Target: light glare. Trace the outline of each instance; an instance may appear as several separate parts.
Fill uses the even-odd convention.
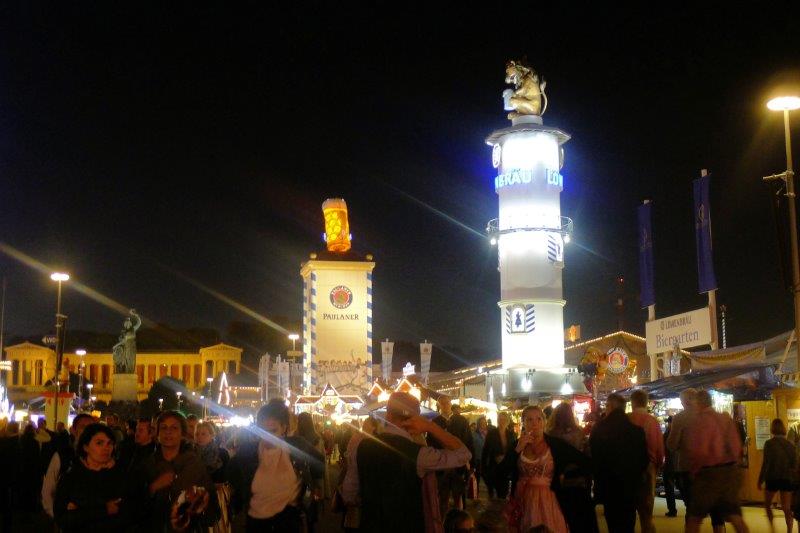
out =
[[[50,278],[54,281],[67,281],[71,278],[70,277],[67,273],[56,272],[51,274]]]
[[[796,96],[784,96],[771,99],[767,104],[767,107],[771,110],[775,111],[792,110],[800,109],[800,97]]]

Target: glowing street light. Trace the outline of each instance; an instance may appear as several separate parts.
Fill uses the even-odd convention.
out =
[[[299,338],[299,335],[295,333],[288,334],[288,338],[292,341],[292,350],[295,351],[296,347],[296,342]]]
[[[177,405],[179,411],[181,407],[181,401],[182,393],[181,391],[177,391],[176,393],[177,399]]]
[[[80,362],[78,366],[79,377],[78,396],[78,405],[82,404],[83,400],[83,384],[84,374],[85,368],[83,358],[87,353],[85,349],[77,349],[74,353],[80,357]]]
[[[64,322],[67,317],[61,314],[61,304],[62,282],[68,281],[70,277],[67,273],[59,272],[55,272],[50,275],[51,280],[56,281],[58,285],[57,294],[56,325],[56,357],[55,380],[54,378],[56,396],[54,403],[54,428],[58,421],[58,412],[60,385],[59,379],[60,379],[62,361],[63,357],[63,336]]]
[[[767,104],[768,109],[775,111],[783,111],[786,156],[787,168],[785,172],[769,176],[763,178],[764,182],[779,179],[783,180],[786,185],[786,196],[788,200],[792,268],[793,272],[792,281],[792,288],[794,300],[795,324],[795,345],[800,347],[800,263],[798,257],[798,242],[796,204],[791,146],[791,141],[789,119],[789,111],[800,109],[800,97],[792,94],[771,99]],[[797,352],[798,363],[800,364],[800,348]]]

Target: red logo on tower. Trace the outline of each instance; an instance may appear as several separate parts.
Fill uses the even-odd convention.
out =
[[[347,287],[343,285],[340,285],[333,288],[330,293],[330,301],[332,305],[338,309],[344,309],[350,306],[352,302],[352,291]]]

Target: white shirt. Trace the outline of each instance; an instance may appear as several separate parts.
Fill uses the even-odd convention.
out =
[[[54,517],[54,499],[61,467],[61,461],[59,453],[55,452],[52,456],[45,475],[43,481],[41,493],[42,505],[46,513],[52,518]]]
[[[288,505],[297,499],[301,485],[301,480],[297,477],[291,462],[289,452],[283,445],[267,448],[262,441],[259,445],[259,464],[251,485],[252,495],[249,506],[248,515],[257,519],[264,519],[272,517],[279,513]]]

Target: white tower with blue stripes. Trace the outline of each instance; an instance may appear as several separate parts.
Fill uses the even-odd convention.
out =
[[[301,265],[300,274],[303,280],[303,329],[302,340],[304,372],[304,394],[319,394],[330,383],[340,394],[365,396],[372,386],[372,273],[375,265],[370,254],[361,256],[350,249],[349,225],[344,200],[336,199],[336,204],[326,212],[326,226],[328,250],[310,254],[310,259]],[[346,246],[339,240],[334,247],[334,236],[346,234]],[[328,212],[335,209],[336,213]]]
[[[486,140],[493,150],[493,164],[497,171],[493,186],[499,199],[499,217],[489,222],[487,229],[492,243],[497,246],[501,284],[500,306],[500,325],[502,332],[502,359],[504,369],[558,369],[564,366],[564,342],[562,272],[564,265],[564,244],[568,242],[572,224],[571,220],[560,215],[560,194],[563,188],[563,178],[560,173],[563,151],[561,147],[570,137],[558,128],[545,126],[540,115],[512,113],[512,125],[492,133]]]

